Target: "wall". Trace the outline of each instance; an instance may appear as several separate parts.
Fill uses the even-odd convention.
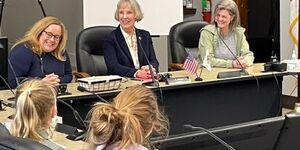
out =
[[[280,44],[280,48],[281,60],[288,59],[290,59],[292,54],[292,51],[294,47],[291,41],[290,37],[288,33],[288,29],[290,20],[290,1],[288,0],[280,0]],[[286,76],[284,77],[283,86],[283,94],[285,95],[289,95],[296,96],[298,95],[297,88],[292,94],[293,89],[297,86],[298,86],[296,78],[291,76]]]
[[[7,0],[5,2],[2,21],[2,35],[9,37],[9,48],[15,43],[17,39],[21,38],[25,33],[35,22],[43,17],[42,13],[37,0]],[[55,16],[61,19],[67,28],[69,37],[67,45],[67,51],[70,55],[72,66],[75,66],[76,63],[75,58],[75,41],[76,35],[82,28],[82,0],[49,0],[47,1],[42,1],[45,11],[47,15]]]

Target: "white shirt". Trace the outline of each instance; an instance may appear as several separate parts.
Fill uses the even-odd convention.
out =
[[[138,55],[138,54],[137,40],[135,32],[135,29],[133,34],[132,36],[126,33],[122,28],[122,27],[120,28],[124,38],[126,42],[130,52],[135,68],[135,69],[139,69],[140,67]]]

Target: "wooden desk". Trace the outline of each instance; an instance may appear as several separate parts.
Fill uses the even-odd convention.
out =
[[[217,127],[272,117],[280,115],[281,111],[281,104],[282,76],[287,75],[287,72],[269,72],[265,73],[261,72],[263,68],[262,64],[256,64],[246,69],[250,75],[224,79],[216,79],[218,72],[225,71],[230,71],[235,69],[213,68],[211,72],[203,68],[202,78],[204,80],[200,82],[194,81],[188,84],[174,85],[167,85],[164,83],[160,83],[160,88],[162,91],[163,99],[160,99],[159,88],[152,88],[157,94],[159,99],[159,103],[165,111],[169,118],[171,127],[170,134],[176,134],[185,132],[182,127],[185,124],[192,124],[196,126],[201,126],[207,128],[212,128]],[[93,103],[100,100],[96,96],[88,92],[83,92],[77,91],[77,83],[72,83],[68,85],[68,91],[73,94],[69,95],[59,96],[60,99],[70,102],[75,109],[85,118],[85,116],[90,109]],[[129,81],[122,84],[119,90],[100,92],[96,93],[108,100],[116,96],[119,92],[127,87],[141,83],[136,81]],[[59,114],[64,117],[64,123],[78,126],[71,111],[67,108],[59,104],[58,110]],[[189,75],[193,80],[196,76],[183,71],[172,72],[174,77]]]

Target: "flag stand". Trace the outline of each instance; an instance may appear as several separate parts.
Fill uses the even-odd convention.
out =
[[[202,80],[201,75],[203,70],[203,66],[201,66],[201,70],[199,76],[196,71],[196,76],[195,81],[203,81],[203,78]]]

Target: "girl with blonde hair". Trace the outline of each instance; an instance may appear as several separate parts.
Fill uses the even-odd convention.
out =
[[[157,103],[157,99],[155,95],[151,90],[146,88],[142,86],[134,86],[123,91],[110,103],[96,103],[92,109],[89,114],[91,116],[90,121],[87,139],[87,141],[90,145],[89,149],[94,150],[94,149],[101,150],[144,150],[151,149],[151,145],[149,140],[152,134],[155,133],[158,135],[167,136],[169,124],[167,119],[160,111]]]
[[[10,131],[13,136],[24,138],[28,138],[39,142],[47,146],[52,149],[58,150],[62,150],[62,147],[50,141],[52,134],[52,129],[51,131],[50,126],[52,119],[57,115],[56,100],[56,93],[54,89],[49,84],[44,81],[35,79],[36,80],[29,80],[20,85],[17,89],[16,94],[16,113],[10,127]]]

